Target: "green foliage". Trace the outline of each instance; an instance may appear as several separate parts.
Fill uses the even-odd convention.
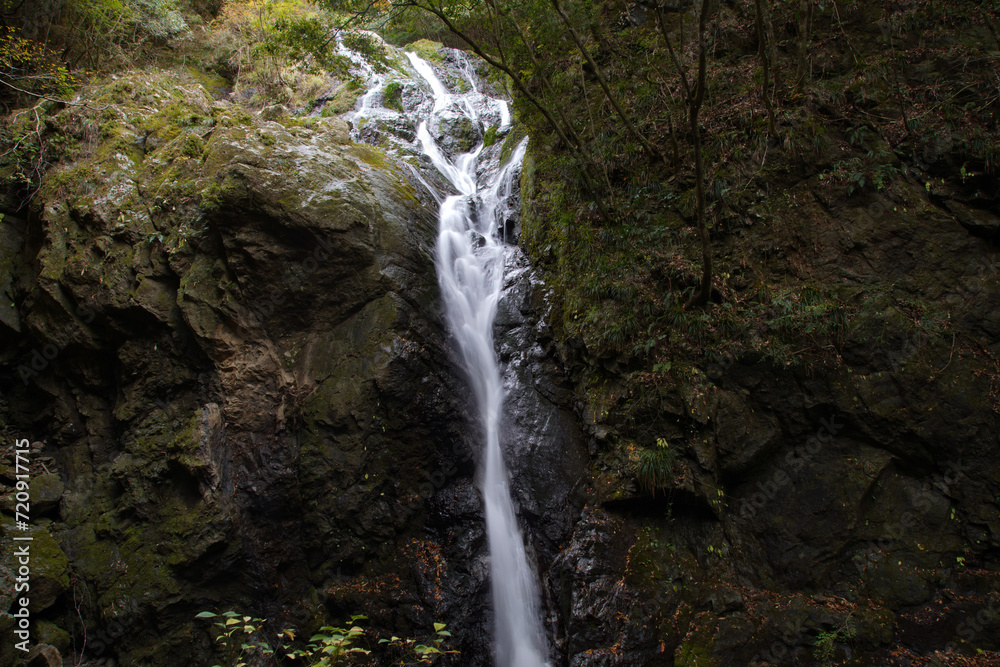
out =
[[[403,48],[407,51],[411,51],[423,59],[429,62],[439,64],[443,62],[443,57],[440,51],[443,45],[438,42],[434,42],[426,39],[422,39],[408,44]]]
[[[772,317],[767,320],[767,325],[775,331],[800,336],[820,335],[832,333],[844,325],[844,315],[840,306],[817,289],[806,287],[798,293],[782,292],[776,293],[771,299],[770,313]]]
[[[4,88],[5,97],[10,93],[25,93],[29,95],[64,95],[80,82],[80,77],[73,74],[41,44],[18,35],[13,27],[7,27],[0,37],[0,88]]]
[[[392,81],[387,84],[383,91],[383,105],[387,108],[394,109],[403,113],[402,96],[402,84],[397,81]]]
[[[263,619],[245,616],[233,611],[227,611],[220,614],[204,611],[196,615],[196,618],[215,620],[212,627],[218,628],[215,640],[223,652],[226,664],[221,667],[245,667],[252,658],[272,655],[273,651],[267,643],[261,639],[261,631],[264,621]]]
[[[358,623],[367,619],[365,615],[356,614],[351,616],[346,627],[328,625],[320,628],[304,646],[294,644],[298,633],[293,629],[284,629],[277,635],[280,639],[290,642],[281,646],[281,652],[286,659],[310,667],[336,667],[349,664],[355,656],[370,656],[373,651],[361,646],[369,636]],[[214,639],[223,651],[226,667],[243,667],[252,661],[256,664],[275,664],[276,652],[260,637],[264,620],[228,611],[221,614],[203,611],[195,618],[213,620],[213,627],[217,629]],[[443,655],[460,653],[447,647],[451,634],[443,623],[434,622],[434,633],[423,641],[395,636],[378,640],[379,655],[393,664],[404,665],[433,664]]]
[[[852,638],[856,635],[856,630],[851,621],[850,615],[845,620],[843,624],[832,630],[820,633],[814,643],[815,649],[814,654],[815,658],[825,664],[830,664],[834,657],[836,649],[836,644]]]
[[[346,47],[362,55],[376,72],[386,72],[390,69],[392,64],[388,57],[388,53],[383,45],[375,38],[365,32],[350,32],[343,35],[343,42]]]
[[[145,40],[163,40],[186,29],[188,25],[179,10],[177,0],[67,0],[66,8],[69,25],[73,26],[73,32],[69,40],[69,47],[74,59],[79,58],[93,68],[106,68],[110,65],[127,63],[136,60]]]
[[[819,175],[822,180],[829,175],[835,180],[846,185],[846,192],[848,196],[861,193],[873,186],[876,191],[882,191],[889,187],[901,171],[898,158],[888,149],[887,144],[879,139],[870,139],[870,130],[862,126],[848,130],[847,137],[850,144],[859,148],[863,148],[870,143],[874,146],[862,156],[856,155],[835,162],[830,170]]]
[[[15,112],[12,116],[0,124],[0,147],[3,151],[0,155],[0,179],[12,192],[16,194],[22,205],[32,198],[50,164],[52,151],[60,148],[65,141],[65,136],[46,140],[45,136],[46,130],[44,122],[48,102]]]
[[[365,631],[355,623],[361,620],[368,620],[364,615],[352,615],[348,628],[325,626],[310,638],[309,643],[304,649],[295,649],[288,645],[283,647],[287,652],[288,657],[298,660],[311,667],[335,667],[342,664],[353,654],[369,655],[370,651],[354,645],[365,636]],[[284,630],[282,634],[287,637],[294,640],[294,630]]]
[[[640,487],[649,493],[655,495],[656,491],[667,488],[674,480],[674,469],[677,457],[677,453],[664,438],[658,438],[654,448],[641,448],[638,453],[636,464],[636,476]]]
[[[274,103],[295,104],[317,97],[329,85],[327,73],[332,72],[340,78],[348,78],[349,59],[335,52],[334,33],[335,21],[333,16],[316,8],[304,0],[229,0],[213,23],[215,40],[218,48],[228,51],[227,66],[233,73],[235,90],[251,93],[253,103],[261,106]]]
[[[420,39],[427,39],[439,42],[444,42],[451,46],[460,48],[464,46],[451,34],[446,30],[436,18],[424,11],[415,7],[398,6],[392,11],[366,17],[362,24],[365,28],[375,30],[389,43],[401,47]]]
[[[968,132],[968,137],[963,143],[964,153],[967,157],[981,161],[983,165],[983,171],[987,174],[994,176],[1000,174],[1000,138],[996,131],[992,133],[981,127],[972,127]]]
[[[490,147],[496,142],[497,136],[498,127],[494,125],[491,125],[484,134],[483,143],[485,147]]]
[[[412,639],[402,639],[393,635],[390,639],[381,639],[378,643],[395,650],[395,654],[400,658],[402,664],[433,664],[441,656],[447,654],[458,654],[458,651],[448,649],[446,645],[451,636],[444,623],[434,622],[434,633],[429,639],[422,643]]]

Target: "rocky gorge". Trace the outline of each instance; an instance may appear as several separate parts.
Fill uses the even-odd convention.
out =
[[[432,104],[433,95],[400,52],[392,50],[393,110],[385,79],[376,95],[341,114],[274,106],[248,111],[205,75],[182,68],[125,73],[93,85],[70,105],[50,102],[22,112],[15,122],[46,137],[53,162],[27,208],[8,196],[0,226],[0,416],[4,437],[3,610],[11,604],[15,437],[32,443],[33,637],[75,664],[211,664],[217,648],[198,611],[232,609],[265,619],[267,631],[313,629],[363,612],[372,634],[422,636],[437,620],[448,625],[457,653],[440,664],[493,665],[487,546],[476,476],[480,444],[465,375],[450,342],[434,266],[440,174],[415,149],[417,127],[403,112]],[[956,178],[954,147],[934,151],[891,192],[846,198],[818,173],[785,173],[778,194],[755,206],[746,227],[717,238],[720,256],[753,255],[757,268],[731,272],[728,295],[763,281],[803,293],[818,285],[842,288],[867,314],[857,327],[842,326],[834,355],[799,364],[751,354],[708,356],[635,381],[635,360],[607,353],[575,325],[552,247],[558,245],[543,144],[530,141],[514,209],[502,225],[507,267],[494,330],[505,395],[502,441],[522,529],[538,574],[552,665],[616,665],[999,664],[1000,633],[1000,491],[998,218],[996,177]],[[502,161],[525,132],[495,111],[480,126],[448,114],[431,132],[453,157],[492,137],[485,149]],[[500,87],[468,53],[433,45],[434,68],[450,91]],[[636,465],[643,442],[670,452],[669,476],[650,485]],[[817,298],[810,317],[838,317]],[[668,283],[676,267],[665,261],[654,269]],[[22,657],[4,642],[0,665]],[[16,622],[4,613],[0,631],[7,637]]]

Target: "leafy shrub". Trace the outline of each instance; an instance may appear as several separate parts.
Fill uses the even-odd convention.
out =
[[[350,620],[350,626],[346,628],[327,626],[322,627],[319,632],[310,638],[310,643],[303,649],[293,649],[287,645],[283,647],[287,652],[290,658],[302,660],[303,664],[320,667],[332,667],[339,664],[352,654],[361,654],[368,655],[370,651],[353,645],[356,641],[364,637],[365,631],[354,623],[368,618],[362,615],[353,615]],[[294,641],[294,631],[285,629],[282,634]]]
[[[273,654],[273,650],[264,640],[254,638],[260,635],[263,623],[263,619],[242,615],[232,611],[216,614],[212,612],[204,611],[196,615],[196,618],[211,619],[216,619],[212,626],[219,629],[214,641],[223,649],[226,661],[226,667],[244,667],[249,659],[256,655],[269,656]]]
[[[347,627],[324,626],[312,636],[304,647],[285,644],[281,646],[284,657],[310,667],[334,667],[347,664],[354,655],[368,656],[372,651],[359,645],[368,635],[358,623],[368,618],[357,613],[351,617]],[[219,614],[203,610],[196,618],[214,620],[213,627],[219,628],[214,640],[223,650],[227,667],[244,667],[251,659],[256,664],[274,664],[275,651],[260,637],[264,620],[229,611]],[[394,636],[388,639],[380,639],[377,643],[391,663],[400,665],[433,664],[442,655],[460,653],[446,647],[451,635],[445,624],[435,622],[433,634],[424,641]],[[277,635],[282,639],[295,643],[297,632],[292,629],[286,629]]]
[[[227,69],[233,73],[234,90],[255,97],[252,101],[261,106],[274,103],[295,104],[318,97],[328,85],[326,73],[331,71],[339,76],[346,76],[351,61],[334,52],[333,20],[331,15],[302,0],[232,0],[224,5],[213,25],[216,47],[228,52]]]
[[[68,39],[71,61],[81,60],[92,68],[105,68],[110,65],[123,64],[136,60],[146,39],[163,40],[186,29],[187,25],[178,7],[177,0],[68,0],[66,7],[68,17],[67,24],[73,27]]]
[[[78,78],[71,74],[64,64],[57,60],[41,44],[18,35],[13,27],[6,27],[6,33],[0,36],[0,81],[4,87],[36,94],[59,93],[78,83]]]
[[[350,32],[344,35],[342,39],[344,46],[362,55],[372,66],[376,72],[387,72],[391,66],[387,51],[381,41],[364,32]]]

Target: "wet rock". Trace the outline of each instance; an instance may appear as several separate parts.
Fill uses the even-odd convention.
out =
[[[457,110],[446,115],[442,115],[437,123],[429,128],[432,135],[447,155],[453,158],[461,154],[468,153],[482,141],[483,130],[479,123],[476,123],[466,115]]]

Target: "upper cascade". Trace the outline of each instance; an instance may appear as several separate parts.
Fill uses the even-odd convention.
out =
[[[445,159],[452,160],[482,144],[484,152],[495,150],[498,159],[500,146],[512,127],[510,108],[504,92],[497,89],[485,76],[485,63],[459,49],[439,48],[433,63],[411,50],[398,49],[373,36],[387,53],[388,67],[374,67],[365,57],[340,44],[339,51],[354,63],[352,72],[366,83],[366,91],[360,95],[353,111],[344,115],[352,124],[352,139],[384,148],[388,152],[407,159],[424,155],[428,139],[435,143]],[[483,157],[478,169],[497,169],[498,160]],[[427,138],[421,137],[419,131],[421,121],[426,124]]]

